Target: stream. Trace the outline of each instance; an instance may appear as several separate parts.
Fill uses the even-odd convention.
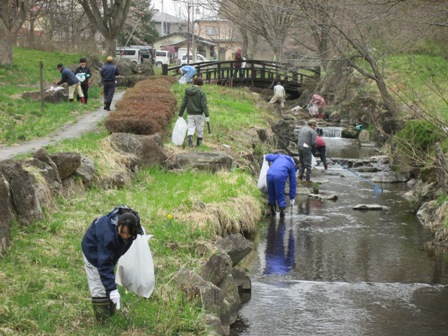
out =
[[[231,334],[237,336],[342,335],[346,336],[375,335],[388,336],[407,335],[448,335],[448,254],[437,253],[425,247],[427,242],[431,241],[431,232],[420,225],[403,194],[409,190],[405,183],[381,184],[383,192],[374,194],[373,187],[348,170],[329,161],[329,169],[323,172],[327,182],[320,185],[320,194],[335,194],[339,197],[336,201],[311,198],[306,194],[297,195],[295,208],[289,208],[285,218],[268,218],[260,235],[256,258],[249,271],[252,284],[252,295],[250,301],[243,305]],[[331,137],[325,137],[328,157],[349,158],[368,158],[376,153],[374,147],[359,148],[354,140]],[[383,210],[352,210],[356,204],[377,204],[383,206]],[[375,173],[362,173],[363,178],[371,178]]]

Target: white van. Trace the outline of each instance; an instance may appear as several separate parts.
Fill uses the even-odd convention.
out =
[[[145,54],[149,54],[149,51],[136,48],[117,48],[116,51],[116,57],[119,58],[125,58],[129,59],[134,63],[139,64],[143,62],[143,59]]]
[[[160,50],[156,50],[155,55],[155,63],[157,67],[162,67],[163,64],[165,64],[169,65],[171,62],[171,55],[169,51]]]
[[[196,54],[196,63],[203,62],[210,62],[210,60],[209,60],[202,55],[200,54]],[[187,63],[187,55],[185,54],[183,54],[180,60],[180,65],[188,64]],[[194,63],[192,55],[189,55],[189,63]]]

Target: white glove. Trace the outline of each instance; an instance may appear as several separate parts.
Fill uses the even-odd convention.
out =
[[[294,207],[295,201],[295,199],[290,199],[290,206],[293,207]]]
[[[211,121],[210,120],[209,117],[206,117],[205,120],[207,122]]]
[[[116,309],[119,310],[120,308],[120,295],[117,289],[110,292],[109,297],[111,301],[115,304],[116,304]]]

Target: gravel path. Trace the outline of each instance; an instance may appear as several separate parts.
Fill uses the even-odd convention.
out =
[[[33,153],[41,148],[49,145],[53,145],[62,140],[66,139],[77,138],[86,133],[94,130],[97,126],[110,112],[104,110],[102,106],[98,110],[85,114],[79,118],[75,124],[67,125],[42,138],[12,146],[7,146],[0,148],[0,161],[9,159],[19,154],[28,153]],[[124,91],[120,91],[115,93],[111,107],[112,111],[115,107],[116,102],[122,98]]]

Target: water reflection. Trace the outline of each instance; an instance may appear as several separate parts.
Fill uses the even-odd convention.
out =
[[[273,218],[270,223],[267,234],[267,240],[265,257],[266,259],[266,266],[263,274],[268,275],[281,275],[286,274],[294,267],[295,245],[295,238],[292,226],[286,227],[285,218],[278,218],[278,226],[276,218]]]

